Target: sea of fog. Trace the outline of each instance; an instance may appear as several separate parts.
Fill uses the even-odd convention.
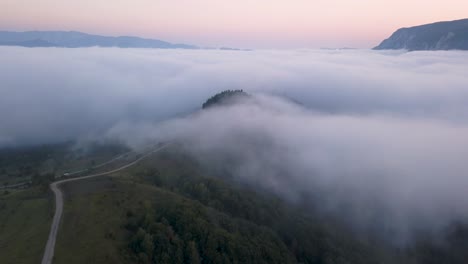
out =
[[[318,199],[322,211],[345,218],[359,230],[373,229],[375,223],[396,240],[405,241],[415,229],[431,230],[436,233],[454,221],[465,220],[468,215],[468,100],[468,52],[457,51],[417,52],[357,50],[226,51],[208,50],[170,50],[99,48],[75,49],[1,47],[0,52],[0,146],[10,146],[58,142],[71,139],[118,139],[136,147],[148,140],[179,140],[185,143],[185,148],[202,162],[221,162],[240,179],[257,184],[293,201],[306,197]],[[255,96],[255,100],[195,113],[206,99],[215,93],[229,89],[241,89]]]

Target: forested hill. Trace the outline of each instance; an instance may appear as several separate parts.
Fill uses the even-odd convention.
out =
[[[203,109],[211,107],[216,106],[234,103],[238,100],[243,99],[250,97],[250,95],[242,90],[227,90],[222,92],[221,92],[209,98],[202,106]]]
[[[261,184],[243,182],[229,164],[236,163],[234,156],[217,153],[219,159],[206,158],[203,163],[201,157],[182,143],[175,142],[161,151],[156,152],[132,166],[108,176],[90,178],[62,184],[65,206],[55,251],[54,263],[80,264],[84,263],[135,264],[164,263],[185,264],[251,263],[358,264],[438,264],[442,263],[466,264],[468,259],[468,227],[466,222],[455,222],[448,226],[444,233],[437,235],[420,230],[409,243],[395,246],[388,237],[378,234],[388,234],[386,226],[377,225],[366,232],[354,230],[347,217],[327,214],[318,209],[324,203],[319,189],[299,194],[295,203],[276,195]],[[110,164],[106,171],[132,162],[132,155],[127,155],[128,149],[120,144],[108,142],[80,149],[70,144],[42,146],[18,149],[5,149],[0,152],[0,178],[6,186],[19,178],[30,181],[26,189],[0,191],[0,263],[39,263],[46,242],[53,213],[53,201],[50,196],[49,183],[66,171],[88,168],[117,156],[116,164]],[[236,102],[235,98],[250,98],[243,90],[230,90],[219,93],[206,101],[204,108]],[[371,207],[361,211],[380,215],[380,209]],[[343,203],[342,210],[347,210],[349,205]]]

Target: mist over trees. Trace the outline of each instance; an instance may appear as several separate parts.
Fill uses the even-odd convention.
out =
[[[110,139],[122,142],[137,150],[151,142],[175,141],[199,163],[218,172],[228,172],[231,180],[274,195],[294,205],[307,205],[304,209],[317,211],[319,216],[343,220],[358,234],[376,234],[393,245],[406,246],[417,240],[420,232],[443,238],[455,223],[464,223],[468,217],[466,188],[468,184],[466,162],[468,154],[468,99],[466,67],[467,54],[459,52],[420,52],[406,53],[399,51],[255,51],[248,54],[213,51],[166,51],[95,49],[65,51],[58,49],[43,51],[14,48],[0,48],[0,53],[5,61],[0,67],[0,76],[4,82],[5,96],[0,97],[2,128],[0,132],[0,146],[13,146],[65,141],[69,139],[92,140]],[[177,233],[177,228],[156,215],[152,221],[163,225],[153,229],[148,223],[141,223],[129,229],[135,237],[131,248],[136,255],[144,252],[150,260],[158,246],[148,241],[170,227]],[[230,90],[219,94],[215,93],[234,88],[247,90],[252,99],[211,108],[233,95],[244,94],[243,90]],[[175,247],[196,259],[194,248],[200,247],[199,242]],[[197,197],[197,201],[217,200],[225,194],[213,190],[217,195]],[[220,200],[224,213],[235,214],[224,206],[244,201],[233,198],[234,202]],[[456,242],[465,235],[462,227],[453,231]],[[205,193],[207,185],[196,183],[197,192]],[[133,211],[134,221],[139,222],[142,215]],[[206,227],[206,217],[200,217],[200,226]],[[36,63],[49,66],[39,70]],[[181,210],[167,211],[177,216]],[[265,214],[270,218],[277,216],[272,212]],[[183,191],[185,196],[192,197],[193,193]],[[278,235],[283,231],[271,227]],[[197,251],[200,258],[207,252]],[[205,100],[204,111],[198,111]],[[217,214],[213,219],[225,219]],[[291,245],[282,241],[290,251]],[[212,204],[207,207],[222,208]],[[224,231],[217,238],[227,235]],[[150,207],[149,212],[158,213]]]
[[[230,103],[234,103],[237,100],[245,99],[245,98],[250,96],[247,93],[242,90],[226,90],[211,96],[208,100],[201,105],[203,109],[218,105],[225,105]]]

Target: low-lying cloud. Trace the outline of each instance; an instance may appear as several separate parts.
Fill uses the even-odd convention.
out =
[[[206,98],[221,90],[241,88],[250,92],[263,92],[289,96],[318,111],[340,114],[354,114],[361,115],[381,113],[422,118],[439,118],[455,121],[467,120],[468,97],[467,52],[419,52],[407,53],[395,52],[300,50],[296,51],[255,51],[247,52],[198,50],[194,51],[174,50],[105,49],[99,48],[79,49],[31,48],[1,47],[0,52],[1,61],[0,68],[1,91],[0,102],[0,145],[34,143],[61,140],[86,135],[97,135],[120,122],[161,120],[197,109]]]
[[[86,138],[119,138],[135,146],[148,139],[176,139],[184,142],[185,147],[203,162],[223,161],[232,173],[246,182],[260,184],[293,201],[306,197],[321,205],[320,210],[346,218],[359,229],[374,229],[376,223],[396,240],[405,240],[414,228],[433,230],[442,229],[452,221],[468,217],[468,209],[464,203],[468,198],[468,169],[466,165],[468,154],[468,52],[381,52],[362,50],[333,51],[317,50],[275,51],[210,51],[114,49],[46,49],[0,48],[1,61],[0,68],[0,146],[43,143]],[[256,95],[255,101],[188,114],[199,108],[206,98],[224,89],[243,89]]]
[[[203,112],[191,117],[168,122],[154,130],[164,138],[182,139],[187,150],[205,164],[223,164],[224,170],[249,183],[258,184],[293,201],[301,201],[305,198],[325,213],[342,218],[359,230],[379,233],[395,242],[407,242],[417,229],[436,233],[443,230],[455,220],[466,220],[468,210],[466,206],[468,182],[468,169],[465,164],[468,156],[468,127],[446,121],[395,117],[384,115],[369,115],[365,116],[325,114],[304,109],[279,99],[261,96],[261,104],[242,104]]]

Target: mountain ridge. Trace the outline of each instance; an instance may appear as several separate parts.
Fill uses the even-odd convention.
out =
[[[375,50],[394,49],[405,49],[410,51],[425,50],[468,50],[468,19],[459,19],[461,20],[444,21],[410,27],[401,28],[396,31],[388,38],[382,41],[378,46],[374,47]]]
[[[132,36],[119,36],[115,37],[90,34],[76,31],[26,31],[22,32],[10,31],[0,31],[0,46],[11,46],[34,47],[63,47],[67,48],[98,47],[138,48],[185,49],[198,49],[198,46],[186,44],[176,44],[156,39],[143,38]]]

